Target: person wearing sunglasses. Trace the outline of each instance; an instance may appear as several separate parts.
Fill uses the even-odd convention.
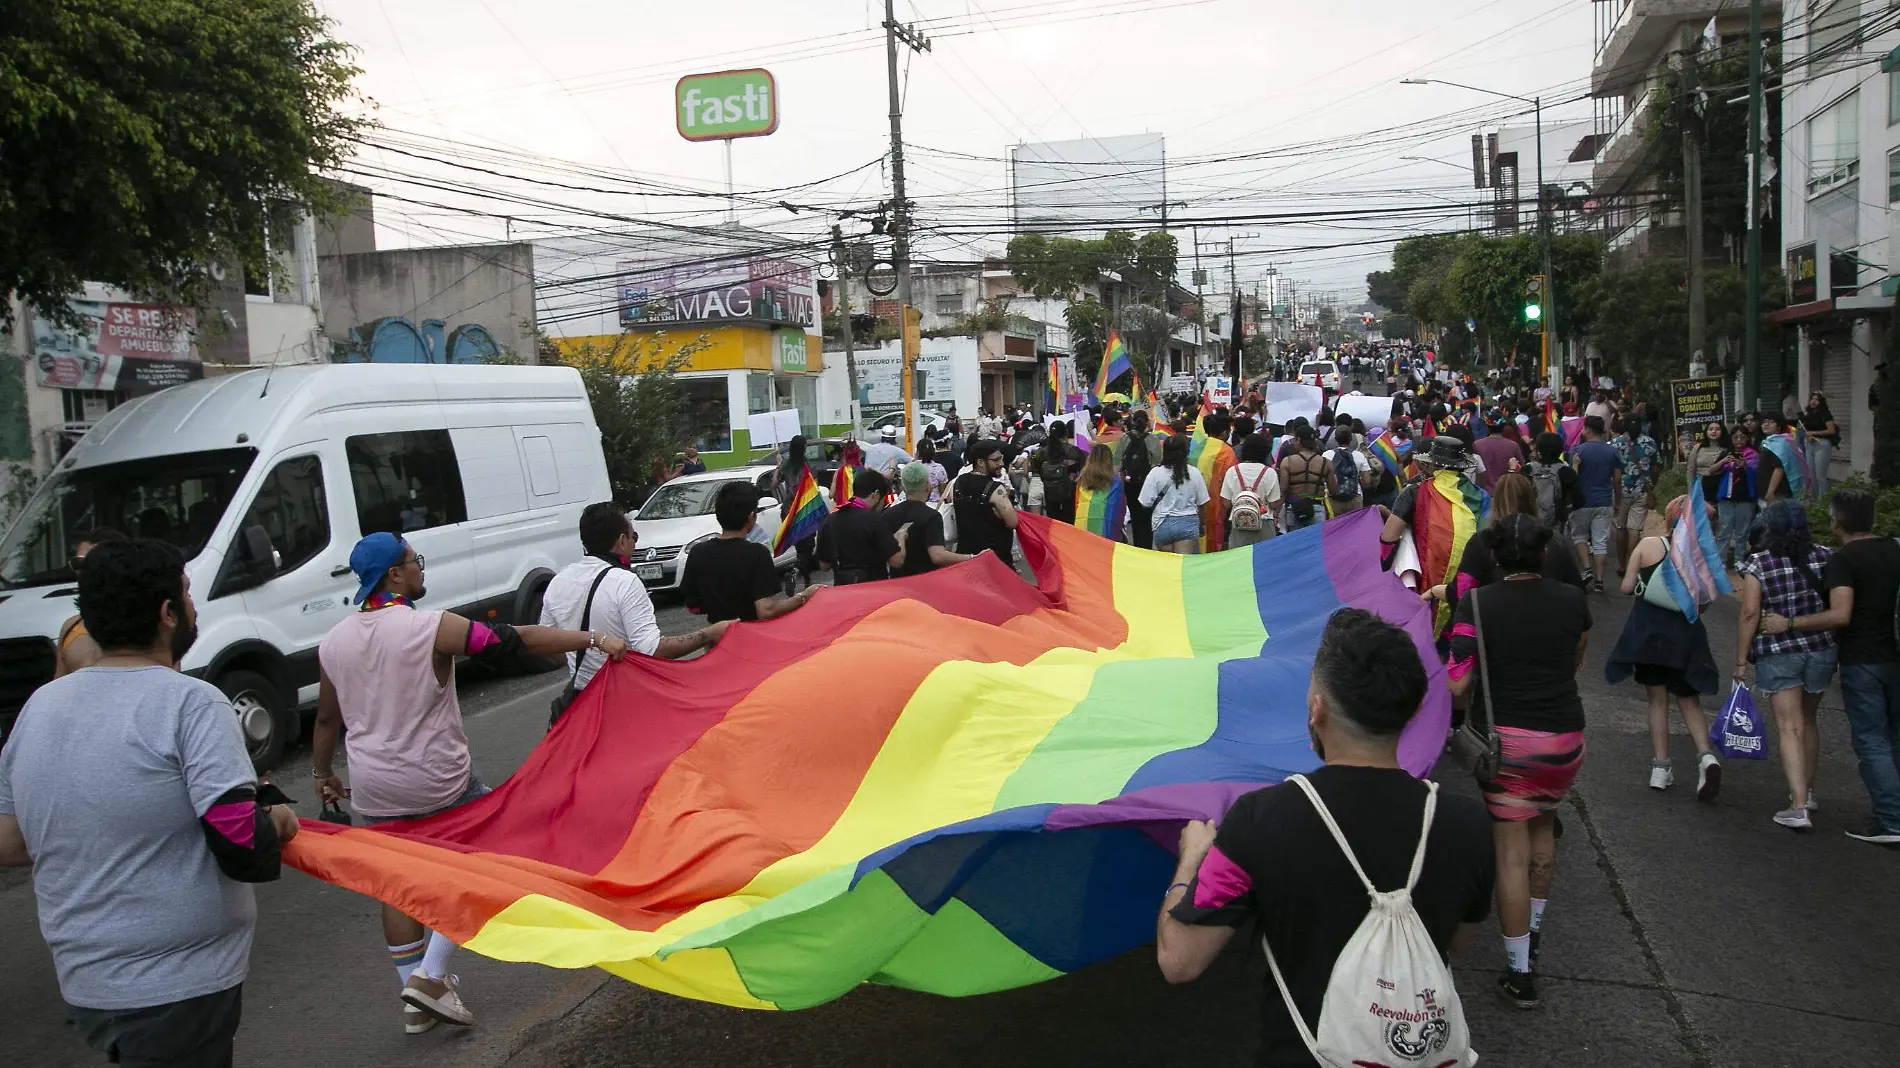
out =
[[[105,655],[89,634],[80,615],[75,613],[62,624],[56,642],[55,679],[95,664]],[[97,546],[108,543],[128,540],[122,532],[109,528],[98,528],[80,536],[76,545],[70,565],[76,579],[81,572],[85,558]]]

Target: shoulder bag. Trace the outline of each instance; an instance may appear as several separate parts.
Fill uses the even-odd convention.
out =
[[[1486,722],[1481,730],[1469,713],[1466,721],[1453,736],[1450,747],[1457,762],[1483,783],[1494,780],[1499,770],[1501,759],[1499,739],[1494,729],[1495,721],[1480,612],[1479,589],[1473,589],[1470,594],[1477,648],[1478,682],[1483,698],[1482,704]]]
[[[576,653],[575,664],[568,683],[550,703],[550,728],[555,724],[578,694],[578,674],[586,656],[591,649],[582,649]],[[594,581],[587,596],[579,629],[585,631],[590,629],[592,601],[600,586],[613,568],[609,566],[603,568]]]

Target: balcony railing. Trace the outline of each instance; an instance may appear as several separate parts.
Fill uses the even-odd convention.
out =
[[[1612,148],[1623,138],[1634,131],[1638,123],[1644,121],[1652,101],[1653,89],[1646,89],[1638,99],[1626,112],[1610,136],[1600,144],[1595,156],[1595,163],[1600,166],[1608,159]]]
[[[1597,45],[1597,55],[1600,59],[1603,49],[1623,26],[1631,19],[1635,5],[1635,0],[1609,0],[1609,2],[1620,2],[1619,9],[1599,38]]]

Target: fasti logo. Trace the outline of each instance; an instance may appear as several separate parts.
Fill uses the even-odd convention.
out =
[[[676,127],[683,138],[693,141],[715,140],[769,135],[778,127],[777,96],[773,76],[763,68],[685,76],[676,83]]]

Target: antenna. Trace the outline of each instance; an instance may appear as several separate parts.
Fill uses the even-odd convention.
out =
[[[275,356],[283,351],[283,345],[287,335],[280,335],[279,348],[272,355],[271,363],[267,365],[267,374],[261,391],[259,395],[260,399],[267,396],[275,364]]]

